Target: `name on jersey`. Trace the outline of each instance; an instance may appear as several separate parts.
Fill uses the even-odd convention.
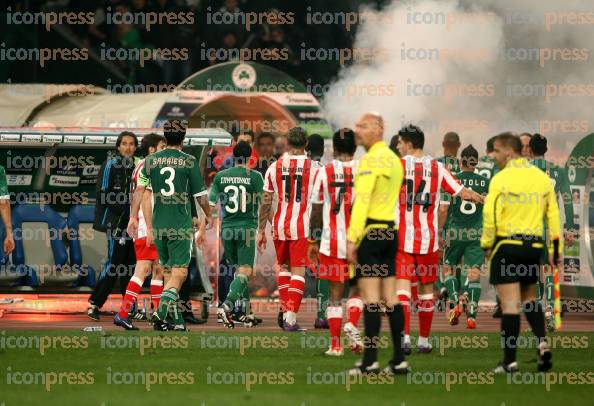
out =
[[[185,159],[187,158],[173,157],[160,157],[152,159],[152,162],[154,166],[160,165],[163,166],[168,166],[187,167],[191,167],[191,164]]]
[[[221,184],[240,184],[251,185],[251,178],[237,177],[222,177],[221,180]]]
[[[485,187],[486,187],[486,182],[485,180],[471,179],[462,179],[462,181],[466,187],[478,186]]]

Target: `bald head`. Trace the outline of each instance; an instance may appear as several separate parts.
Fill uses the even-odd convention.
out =
[[[358,122],[356,123],[355,132],[355,137],[357,145],[362,145],[367,150],[377,142],[383,140],[384,126],[384,120],[380,114],[373,112],[369,112],[362,115]]]
[[[459,136],[456,132],[449,132],[444,135],[442,145],[444,152],[444,156],[457,156],[459,148],[460,148],[461,144]]]

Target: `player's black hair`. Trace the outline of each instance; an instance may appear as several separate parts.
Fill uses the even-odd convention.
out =
[[[397,133],[396,135],[392,136],[390,140],[389,148],[397,155],[400,156],[397,146],[398,146],[399,136]]]
[[[177,146],[182,145],[186,134],[187,122],[186,120],[168,120],[163,126],[164,135],[167,141],[167,146]]]
[[[272,133],[268,132],[261,132],[256,138],[256,145],[259,145],[261,139],[269,138],[274,144],[275,138],[275,137]]]
[[[411,124],[402,128],[397,134],[402,138],[403,142],[410,142],[414,149],[421,149],[424,147],[424,143],[425,139],[423,131],[417,126]]]
[[[252,153],[252,149],[249,143],[244,141],[239,141],[233,149],[233,155],[235,164],[244,164],[248,162],[250,158]]]
[[[496,138],[496,142],[497,141],[505,146],[510,148],[517,154],[521,154],[522,149],[522,145],[520,137],[510,132],[500,133]]]
[[[308,137],[307,141],[306,150],[310,155],[313,159],[318,160],[324,155],[324,141],[322,137],[318,134],[313,134]]]
[[[255,141],[255,135],[253,131],[249,129],[244,129],[240,131],[237,137],[242,134],[244,134],[250,136],[251,140],[251,143],[254,143]]]
[[[162,135],[154,133],[150,133],[142,137],[141,141],[139,151],[140,149],[140,154],[144,156],[148,155],[150,147],[156,148],[161,141],[167,143],[166,138]]]
[[[478,162],[479,154],[477,150],[471,144],[464,148],[461,152],[461,161],[463,165],[470,168],[474,168],[476,166]]]
[[[117,149],[120,145],[124,137],[131,137],[134,139],[134,143],[137,148],[138,146],[138,139],[136,135],[132,132],[128,131],[122,131],[118,136],[116,142],[116,147]]]
[[[305,129],[301,127],[294,127],[289,130],[287,135],[288,145],[297,148],[304,148],[307,143],[307,134]]]
[[[532,136],[530,140],[529,145],[535,156],[544,156],[548,150],[547,139],[542,135],[537,133]]]
[[[333,146],[334,152],[347,155],[354,155],[357,147],[355,140],[355,134],[353,130],[349,128],[342,128],[334,133],[333,138]]]
[[[496,136],[493,136],[487,140],[486,147],[487,154],[488,153],[492,153],[494,150],[494,142],[496,138]]]

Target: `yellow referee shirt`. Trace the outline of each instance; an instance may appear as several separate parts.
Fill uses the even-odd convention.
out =
[[[481,239],[481,247],[485,249],[493,248],[496,237],[508,237],[514,235],[535,236],[544,238],[544,219],[546,218],[550,240],[559,239],[561,245],[561,233],[560,214],[554,189],[551,180],[543,171],[532,165],[524,158],[517,158],[508,162],[505,168],[492,178],[484,205],[483,212],[483,233]]]
[[[400,159],[388,147],[382,140],[373,145],[361,159],[355,177],[355,183],[354,187],[355,199],[352,209],[350,223],[347,236],[347,240],[359,244],[364,236],[368,219],[379,221],[393,222],[395,218],[395,210],[403,178],[403,171]]]

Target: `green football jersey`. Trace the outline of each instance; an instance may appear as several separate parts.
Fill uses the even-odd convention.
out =
[[[488,156],[484,156],[480,158],[478,163],[475,169],[475,173],[476,173],[490,180],[492,179],[495,174],[499,172],[499,167],[493,159]]]
[[[140,173],[138,184],[153,189],[153,226],[154,230],[167,231],[178,230],[185,233],[193,230],[191,208],[195,197],[206,194],[203,178],[200,170],[198,160],[193,156],[176,149],[167,148],[148,156],[145,160],[145,164]]]
[[[258,225],[258,214],[260,201],[263,190],[264,181],[261,174],[257,171],[248,169],[243,166],[236,166],[217,173],[212,183],[209,198],[209,203],[214,206],[220,200],[223,213],[223,218],[222,227],[245,228],[256,228]]]
[[[542,158],[531,160],[531,164],[539,168],[549,176],[553,184],[554,188],[560,208],[564,206],[565,218],[564,229],[574,229],[574,218],[573,205],[569,182],[566,170],[557,166],[553,163]]]
[[[8,189],[6,173],[4,167],[0,165],[0,199],[10,199],[10,195]]]
[[[480,231],[482,227],[482,219],[483,205],[481,204],[464,201],[460,197],[455,197],[450,208],[449,225],[456,233],[452,239],[461,241],[480,240]],[[464,187],[471,189],[479,194],[484,195],[488,192],[489,183],[489,179],[472,172],[463,171],[456,174],[457,180],[458,178]]]
[[[441,162],[452,174],[456,173],[460,171],[459,159],[457,157],[451,156],[443,156],[435,159],[437,160],[435,161]]]

